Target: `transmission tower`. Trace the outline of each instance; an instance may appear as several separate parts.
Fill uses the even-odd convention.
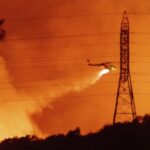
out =
[[[127,15],[127,14],[126,10],[123,14],[123,16],[121,24],[120,43],[120,73],[118,89],[117,93],[115,109],[114,114],[113,122],[114,124],[118,122],[131,121],[136,117],[136,110],[135,106],[134,97],[132,86],[129,63],[129,23]]]

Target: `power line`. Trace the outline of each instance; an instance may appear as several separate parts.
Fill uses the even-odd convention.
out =
[[[117,45],[120,43],[116,42],[102,42],[100,43],[85,44],[81,44],[67,45],[61,45],[49,46],[49,48],[71,48],[84,47],[94,47],[104,45],[109,45],[107,44],[112,45]],[[5,41],[5,43],[9,43],[9,41]],[[137,43],[132,43],[135,44]],[[142,44],[144,44],[143,42]]]
[[[31,99],[27,98],[28,99],[21,99],[20,97],[21,100],[12,99],[0,100],[0,102],[21,102],[25,101],[23,102],[34,101],[36,102],[41,101],[48,101],[48,98],[50,101],[51,97],[38,97],[40,98],[37,98],[33,99],[35,98]],[[87,95],[73,96],[66,96],[66,98],[87,98],[92,97],[107,96],[112,96],[116,94],[112,93],[105,93],[107,94],[103,93],[105,94],[99,94],[91,95]]]
[[[55,62],[62,61],[60,62],[64,61],[77,60],[81,60],[85,59],[84,62],[85,62],[87,58],[91,57],[91,55],[96,55],[94,58],[99,58],[99,57],[98,55],[103,55],[103,56],[107,54],[105,53],[97,53],[97,54],[85,55],[81,54],[83,55],[73,55],[75,56],[71,55],[70,56],[68,55],[64,56],[66,55],[64,55],[60,57],[61,56],[52,56],[38,57],[40,56],[36,57],[32,57],[32,58],[27,57],[19,58],[20,59],[16,58],[11,58],[6,61],[8,63],[16,63],[21,62],[19,63],[23,62],[22,63],[30,62],[28,63],[33,62],[44,62],[53,61],[57,61]],[[117,56],[117,54],[111,54],[111,58],[113,56]],[[13,54],[15,54],[14,52]]]
[[[137,34],[146,35],[150,35],[150,32],[129,32],[133,35],[136,35],[137,37]]]
[[[108,35],[106,36],[111,35],[119,35],[119,32],[102,32],[100,33],[95,33],[83,34],[79,34],[65,35],[50,36],[40,37],[30,37],[16,38],[8,38],[5,40],[10,41],[24,40],[28,40],[41,39],[54,39],[67,38],[71,38],[84,37],[99,36]]]
[[[9,21],[18,21],[33,20],[44,20],[59,19],[71,19],[76,18],[91,17],[101,16],[114,15],[120,15],[123,13],[119,12],[107,12],[109,13],[101,12],[103,13],[98,13],[84,14],[80,14],[70,15],[56,16],[42,17],[37,17],[23,18],[5,18]]]
[[[110,36],[115,35],[119,35],[119,32],[100,32],[102,33],[98,33],[82,34],[66,35],[53,36],[37,37],[31,37],[15,38],[7,38],[6,41],[15,41],[30,40],[42,40],[55,39],[70,38],[75,38],[86,37],[90,37],[103,36],[107,36],[105,35]],[[150,32],[130,32],[130,34],[138,36],[137,35],[137,34],[146,35],[150,35]]]
[[[150,15],[150,12],[129,12],[130,15]]]
[[[37,102],[44,101],[48,101],[52,98],[50,97],[35,97],[34,99],[34,97],[31,99],[27,98],[27,99],[22,98],[18,98],[18,100],[14,99],[10,99],[0,100],[0,102],[18,102],[16,103],[21,102],[25,102],[32,101]],[[72,96],[65,96],[65,98],[70,98],[68,99],[75,98],[82,98],[97,97],[101,97],[105,96],[103,97],[110,96],[114,96],[117,94],[113,93],[103,93],[105,94],[100,94],[86,95]],[[135,96],[146,96],[150,95],[150,93],[135,93]]]
[[[122,12],[96,12],[98,13],[83,14],[67,15],[65,15],[61,16],[63,15],[58,16],[54,15],[56,16],[39,17],[22,18],[6,18],[6,20],[11,21],[20,21],[33,20],[31,21],[36,20],[44,20],[59,19],[71,19],[78,18],[89,17],[104,16],[118,15],[122,15]],[[150,12],[130,12],[127,14],[132,15],[150,15]]]
[[[11,64],[20,63],[26,63],[26,64],[28,63],[32,65],[32,66],[26,66],[29,67],[34,68],[34,67],[36,68],[41,66],[43,67],[52,66],[56,64],[57,62],[65,62],[69,61],[74,62],[72,61],[77,62],[73,65],[81,65],[81,63],[80,61],[84,62],[85,65],[86,63],[86,59],[87,59],[92,56],[86,55],[88,56],[74,57],[70,57],[66,58],[62,56],[61,58],[57,57],[42,57],[28,58],[30,59],[26,58],[22,58],[16,59],[10,58],[12,59],[7,60],[4,62],[0,62],[0,64],[4,64],[7,63]],[[112,60],[115,58],[119,55],[119,54],[117,55],[111,55],[111,60],[109,60],[113,63],[119,63],[119,61]],[[150,63],[150,61],[145,60],[143,61],[139,61],[141,60],[136,61],[132,60],[131,63]],[[44,63],[50,62],[54,62],[56,63],[48,64],[40,64],[40,65],[38,64],[37,66],[33,66],[32,62],[33,63],[34,62],[39,63],[43,62]],[[57,66],[69,66],[74,64],[60,64],[58,63]],[[146,55],[148,56],[136,56],[136,58],[139,57],[143,58],[144,57],[150,57],[150,56]],[[99,58],[99,56],[95,57],[93,58]],[[76,63],[79,61],[80,63]],[[104,54],[103,57],[105,57]],[[132,59],[134,58],[133,56]],[[100,60],[103,61],[105,60]],[[20,68],[22,67],[21,65]]]
[[[52,59],[56,60],[54,59],[60,60],[64,60],[77,59],[81,59],[85,57],[90,57],[92,56],[90,55],[95,55],[91,57],[98,57],[101,55],[105,55],[109,53],[105,52],[101,52],[99,53],[91,53],[87,55],[88,54],[84,55],[86,54],[83,55],[83,54],[78,55],[80,54],[76,55],[63,55],[63,58],[57,55],[56,57],[56,55],[43,57],[42,56],[34,57],[30,58],[33,60],[44,59],[49,59],[54,60]],[[21,49],[26,50],[26,49],[30,50],[43,49],[41,48],[45,49],[49,49],[51,47],[38,47],[36,48],[21,48],[11,49],[7,49],[7,51],[14,51],[13,54],[13,55],[17,55],[18,53],[14,50],[23,50]],[[145,56],[146,57],[149,57],[150,56],[150,52],[144,52],[144,51],[142,48],[143,52],[131,52],[132,57],[136,55],[140,55],[141,57],[144,57],[144,56],[143,56],[141,55],[146,55]],[[111,51],[111,56],[118,56],[119,54],[119,52],[117,52]],[[22,58],[20,59],[22,60],[29,59],[29,57],[24,57]],[[12,57],[10,61],[19,60],[17,59],[12,59]],[[10,57],[12,56],[10,53]],[[147,51],[149,51],[148,48]],[[8,53],[7,56],[9,56]],[[110,51],[109,49],[108,52]]]
[[[0,84],[2,84],[0,87],[0,89],[11,89],[11,87],[5,86],[8,84],[12,83],[10,82],[19,83],[31,82],[36,83],[36,82],[39,83],[43,84],[41,83],[45,81],[47,82],[52,81],[58,80],[56,81],[59,81],[60,79],[58,78],[54,79],[45,80],[33,79],[28,79],[24,80],[26,79],[20,80],[12,80],[6,81],[0,80]],[[40,87],[61,87],[61,84],[60,86],[59,82],[57,84],[51,83],[49,85],[32,85],[22,86],[18,86],[18,88],[25,88]],[[83,84],[79,84],[78,82],[76,83],[67,83],[67,85],[78,86],[91,85],[93,84],[87,83]],[[99,84],[107,84],[118,83],[118,81],[99,81]],[[132,83],[138,84],[139,82],[143,83],[150,84],[150,81],[141,81],[133,80]],[[63,78],[62,77],[61,80],[63,80],[67,79],[70,80],[75,79],[72,77],[67,76]],[[5,84],[7,84],[5,85],[3,84]]]
[[[98,42],[100,43],[85,44],[81,44],[67,45],[61,45],[49,46],[49,48],[70,48],[85,47],[98,47],[104,45],[119,45],[119,42],[100,42],[102,43]],[[150,42],[131,42],[131,45],[145,45],[145,44],[149,45],[150,43]],[[7,43],[10,41],[5,41]],[[44,50],[44,47],[43,48]]]

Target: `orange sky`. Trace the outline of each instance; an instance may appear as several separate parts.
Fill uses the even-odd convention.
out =
[[[42,0],[34,0],[30,1],[24,0],[6,0],[0,2],[0,17],[5,19],[5,23],[3,27],[6,31],[6,38],[1,42],[0,51],[0,93],[1,97],[0,102],[0,135],[1,139],[8,137],[25,135],[26,134],[37,134],[41,136],[50,134],[65,133],[69,130],[77,127],[81,127],[82,133],[86,133],[97,130],[105,124],[112,122],[113,113],[114,109],[119,76],[119,70],[113,73],[106,75],[99,80],[96,84],[89,86],[95,78],[99,69],[90,68],[86,62],[87,58],[94,62],[114,61],[118,69],[119,69],[119,37],[120,27],[123,11],[127,9],[130,25],[130,30],[132,33],[130,36],[130,46],[131,74],[133,82],[133,88],[135,95],[135,101],[138,115],[142,115],[149,112],[150,108],[149,95],[150,81],[149,60],[150,54],[148,50],[150,47],[149,34],[141,34],[144,33],[150,33],[150,10],[150,2],[147,0],[122,0],[121,2],[118,0]],[[135,12],[138,14],[130,14]]]

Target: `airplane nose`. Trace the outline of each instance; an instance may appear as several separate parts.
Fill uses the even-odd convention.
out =
[[[111,70],[114,71],[116,70],[116,67],[115,66],[111,66]]]

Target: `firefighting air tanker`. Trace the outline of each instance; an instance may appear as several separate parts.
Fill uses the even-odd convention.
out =
[[[116,69],[116,68],[113,64],[112,66],[112,62],[108,62],[98,63],[93,64],[89,62],[91,61],[88,59],[87,61],[89,66],[94,66],[101,67],[103,69],[109,69],[111,71],[115,71]]]

